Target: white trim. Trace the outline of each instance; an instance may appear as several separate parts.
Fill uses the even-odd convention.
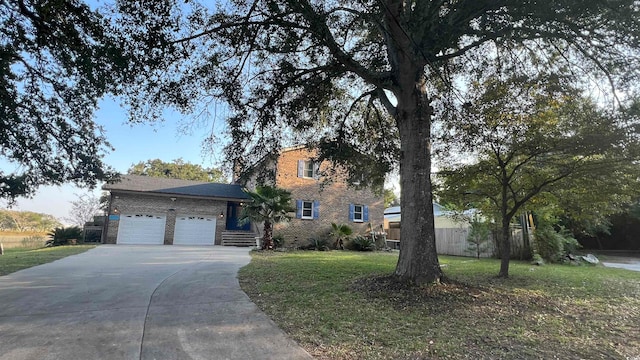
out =
[[[302,176],[300,177],[307,179],[315,179],[317,174],[317,166],[315,162],[311,160],[300,160],[302,163]],[[311,171],[311,175],[309,177],[309,170]]]
[[[303,200],[302,199],[301,219],[308,220],[313,220],[314,218],[314,212],[313,210],[314,206],[313,201]],[[310,211],[310,215],[305,215],[305,210],[309,210]],[[310,206],[310,208],[305,208],[305,204],[309,204]]]
[[[358,204],[354,204],[353,221],[353,222],[360,223],[364,222],[364,205]],[[360,216],[359,220],[356,216],[357,216],[358,213]],[[357,207],[360,207],[360,211],[357,211]]]

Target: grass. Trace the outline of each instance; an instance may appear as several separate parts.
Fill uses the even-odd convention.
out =
[[[550,265],[535,267],[523,262],[512,262],[509,280],[495,278],[499,268],[498,260],[449,257],[440,257],[446,275],[451,281],[443,285],[412,288],[391,280],[398,255],[386,253],[359,253],[343,251],[326,252],[254,253],[252,262],[241,270],[239,276],[242,288],[260,308],[317,359],[548,359],[620,359],[640,357],[640,274],[625,270],[586,266]]]
[[[0,276],[2,276],[27,268],[47,263],[72,255],[79,254],[95,247],[95,245],[77,245],[73,246],[63,246],[38,249],[24,249],[20,248],[6,249],[4,255],[0,256]]]
[[[36,232],[14,232],[0,231],[0,241],[3,245],[4,249],[19,248],[38,248],[43,246],[47,238],[46,233]]]

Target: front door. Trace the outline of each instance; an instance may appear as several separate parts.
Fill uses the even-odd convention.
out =
[[[236,230],[249,231],[251,227],[251,223],[247,223],[243,225],[238,225],[238,220],[242,210],[242,206],[238,203],[234,202],[228,202],[227,209],[227,213],[226,230]]]

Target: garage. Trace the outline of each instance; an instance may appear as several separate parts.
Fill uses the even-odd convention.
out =
[[[120,215],[117,237],[117,244],[160,245],[164,243],[164,239],[166,216],[146,214],[136,214],[124,215]]]
[[[214,245],[215,241],[216,223],[216,218],[212,216],[177,216],[176,219],[173,244],[176,245]]]

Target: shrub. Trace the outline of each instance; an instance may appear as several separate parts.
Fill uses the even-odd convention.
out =
[[[345,224],[340,224],[332,223],[331,226],[332,226],[331,230],[329,234],[334,241],[334,245],[333,245],[335,249],[344,249],[344,242],[347,241],[349,237],[353,232],[352,228]]]
[[[329,241],[324,237],[317,236],[315,237],[309,238],[309,246],[304,248],[304,249],[321,251],[325,251],[329,250],[329,246],[328,245]]]
[[[347,244],[347,249],[357,251],[371,251],[375,250],[375,242],[371,238],[362,236],[356,236],[350,240]]]
[[[74,243],[73,240],[77,241],[81,238],[82,234],[82,229],[76,225],[71,227],[60,227],[56,228],[47,234],[50,239],[46,242],[45,246],[55,246],[66,245]]]
[[[531,263],[533,265],[544,265],[544,261],[542,257],[538,254],[537,253],[533,255]]]
[[[273,244],[274,248],[281,248],[284,244],[284,236],[281,234],[277,234],[272,237]]]
[[[580,246],[576,239],[572,237],[570,233],[564,228],[562,226],[558,232],[552,226],[544,224],[536,229],[534,233],[535,237],[536,253],[548,262],[557,262],[563,259],[567,255],[565,254],[573,252]]]
[[[23,248],[35,248],[42,247],[45,243],[44,237],[39,235],[33,235],[24,238],[21,240],[21,244]]]

